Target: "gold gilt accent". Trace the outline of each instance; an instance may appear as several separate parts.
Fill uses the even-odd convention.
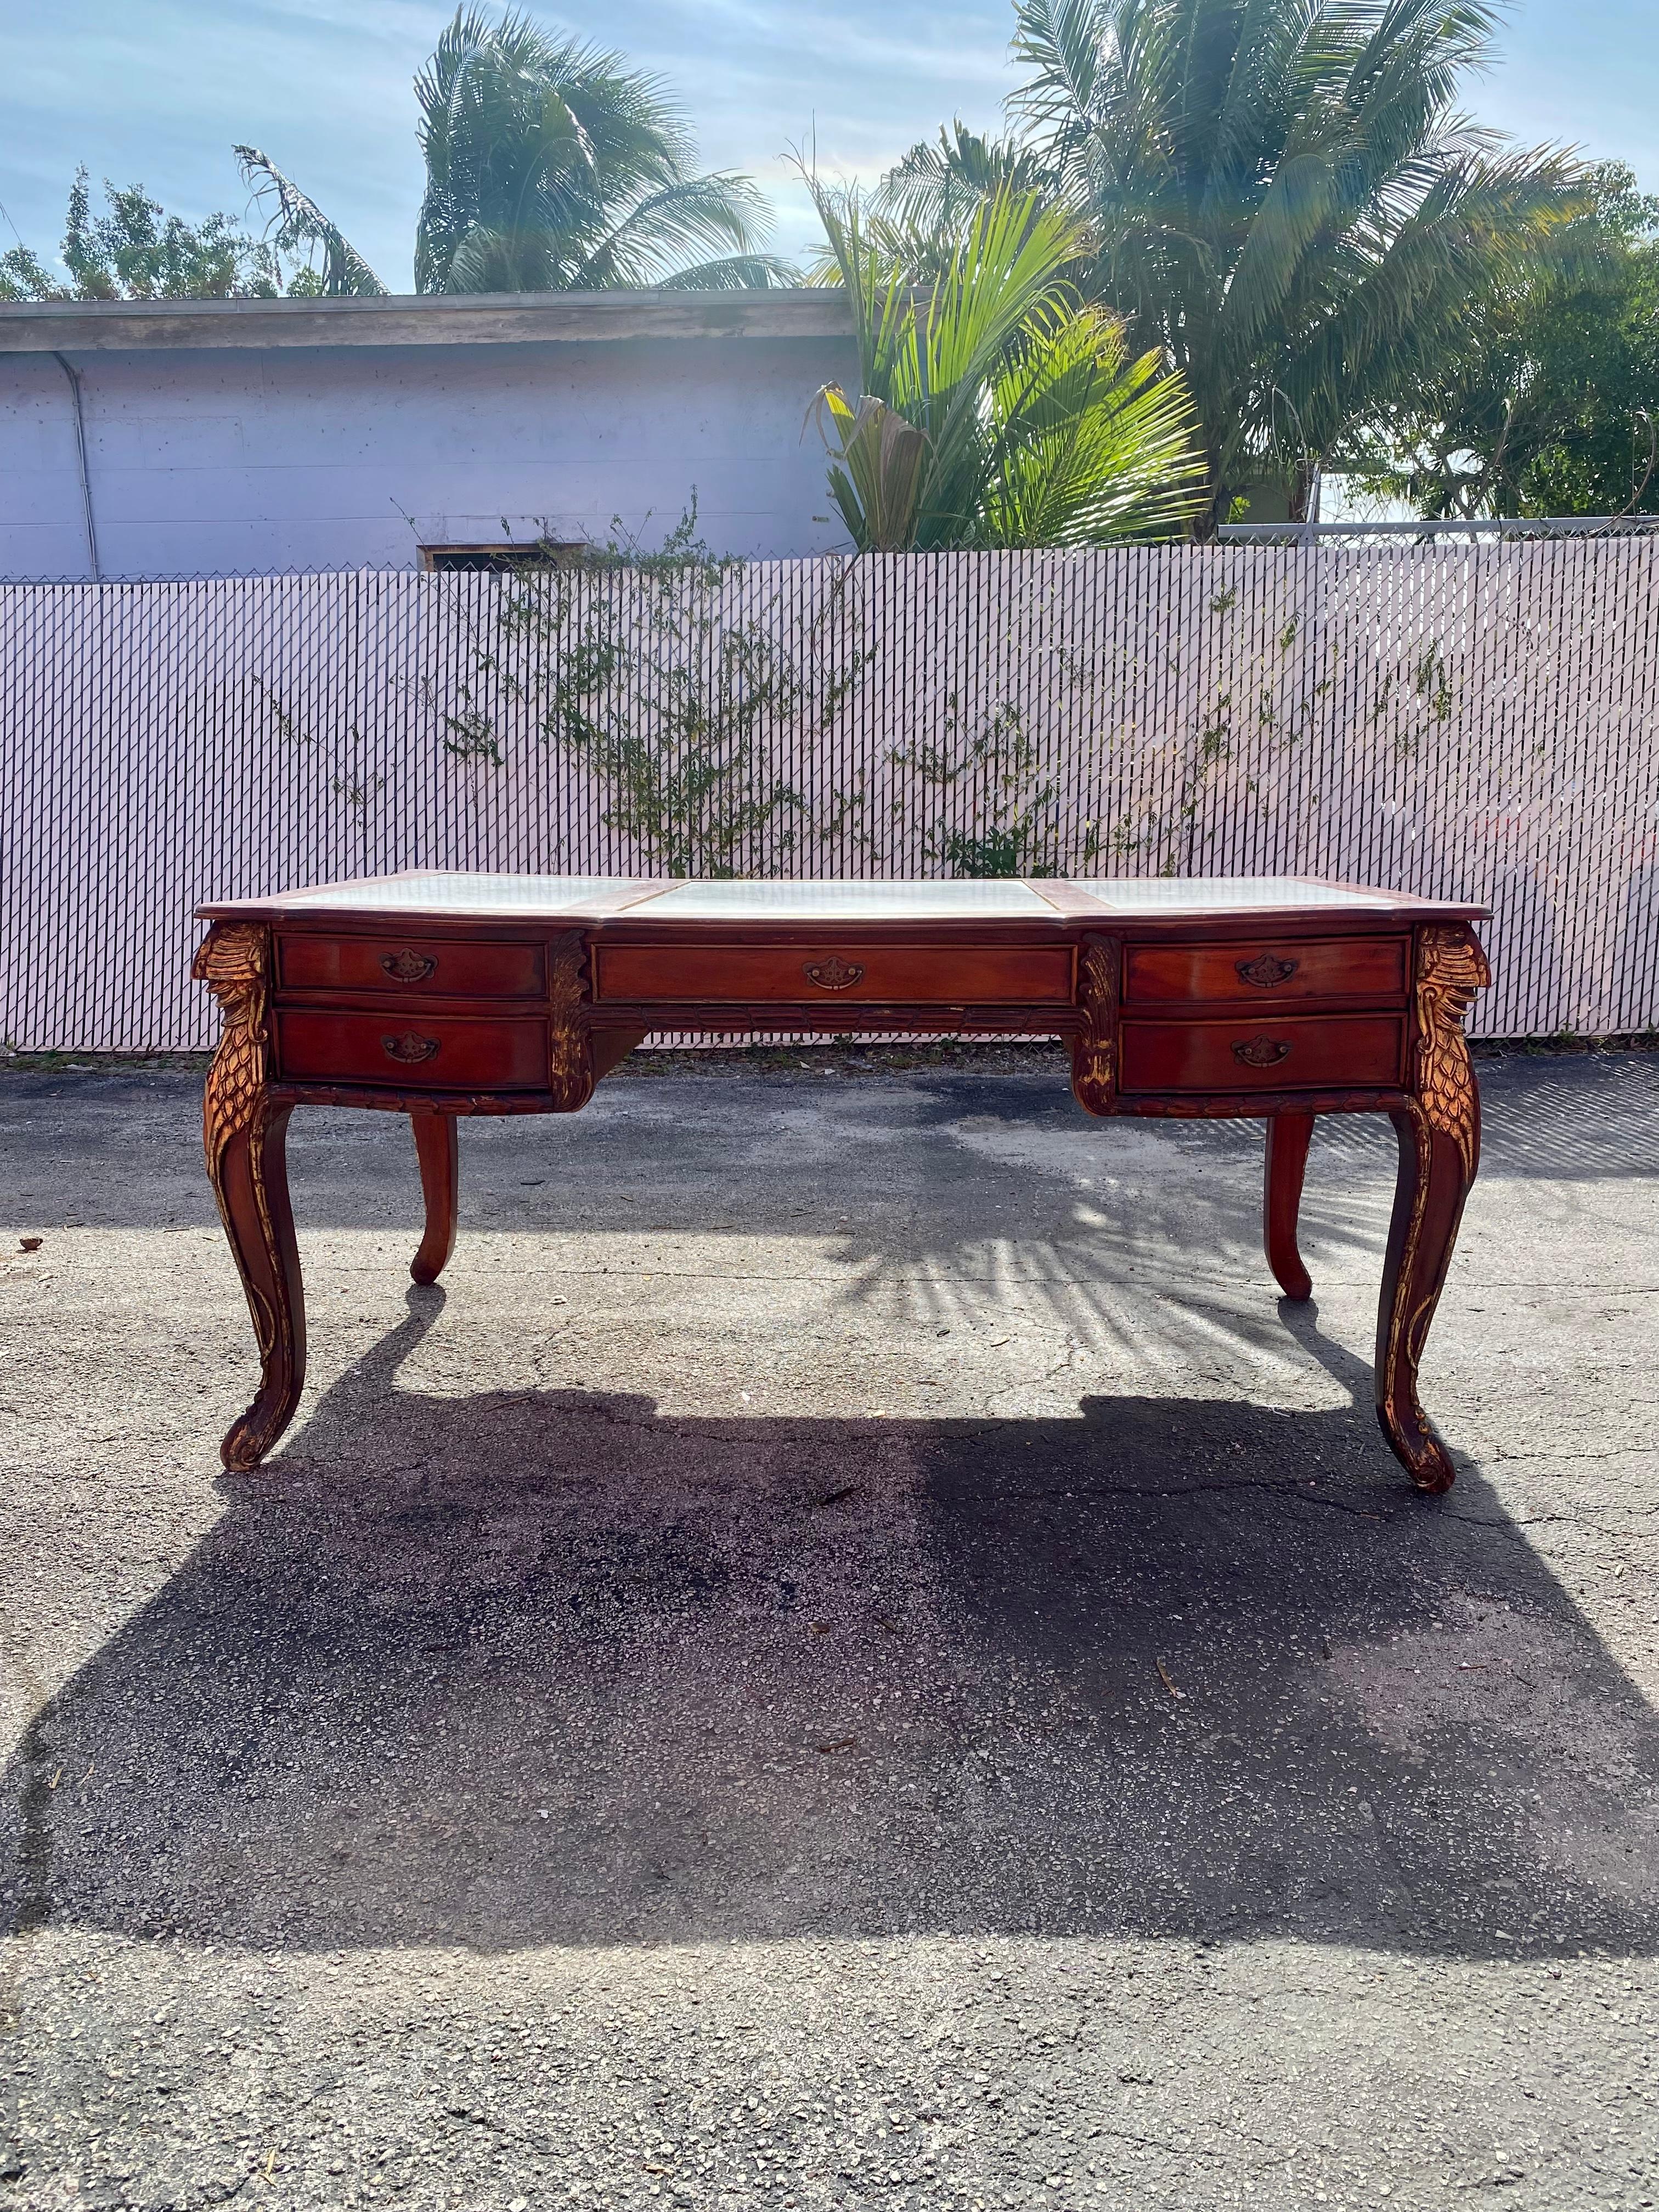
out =
[[[1081,939],[1078,964],[1077,1006],[1082,1023],[1073,1048],[1073,1088],[1079,1103],[1090,1113],[1108,1115],[1115,1109],[1117,1082],[1117,1029],[1121,949],[1116,939],[1091,933]]]
[[[549,947],[550,1088],[556,1110],[575,1111],[586,1103],[594,1088],[585,940],[580,932],[566,932],[555,938]]]
[[[1415,990],[1417,1027],[1414,1090],[1429,1126],[1457,1143],[1468,1179],[1473,1179],[1479,1163],[1479,1116],[1476,1084],[1463,1030],[1463,1018],[1474,994],[1490,983],[1490,968],[1480,944],[1467,925],[1430,927],[1417,933]]]
[[[1443,1492],[1453,1480],[1453,1466],[1422,1411],[1416,1380],[1422,1352],[1439,1297],[1463,1200],[1479,1164],[1479,1095],[1462,1024],[1474,994],[1490,982],[1490,967],[1479,941],[1465,924],[1426,927],[1417,933],[1415,963],[1416,1041],[1407,1124],[1416,1156],[1413,1194],[1401,1255],[1389,1325],[1380,1408],[1390,1440],[1419,1488]],[[1449,1141],[1456,1148],[1460,1173],[1438,1264],[1424,1273],[1423,1237],[1435,1180],[1437,1139]]]
[[[218,1207],[243,1284],[262,1366],[268,1372],[274,1356],[287,1373],[295,1360],[295,1317],[286,1294],[284,1272],[279,1262],[272,1268],[276,1295],[270,1297],[248,1277],[225,1189],[225,1156],[233,1140],[246,1137],[247,1174],[265,1252],[275,1256],[279,1245],[264,1171],[266,1127],[274,1110],[268,1090],[268,1018],[271,951],[270,932],[262,924],[218,923],[197,951],[191,972],[218,1000],[223,1017],[222,1036],[204,1090],[204,1137],[207,1166]],[[252,1408],[226,1439],[226,1465],[246,1468],[258,1462],[287,1417],[284,1413],[258,1427],[251,1426]]]
[[[210,1174],[218,1189],[223,1152],[234,1135],[253,1124],[265,1084],[270,939],[269,929],[260,924],[222,923],[215,926],[195,955],[191,973],[196,980],[205,982],[221,1006],[223,1024],[222,1039],[208,1076],[204,1095],[204,1139]]]

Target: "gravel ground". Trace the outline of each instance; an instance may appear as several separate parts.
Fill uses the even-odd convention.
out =
[[[1317,1305],[1280,1309],[1258,1249],[1260,1129],[1086,1121],[1045,1054],[882,1068],[812,1052],[755,1068],[613,1079],[580,1118],[463,1125],[463,1239],[440,1291],[409,1286],[418,1200],[406,1123],[367,1114],[297,1115],[291,1158],[311,1304],[312,1382],[283,1449],[254,1476],[221,1477],[216,1442],[252,1389],[252,1335],[198,1164],[196,1077],[170,1071],[0,1073],[0,1464],[15,1505],[0,1540],[9,1750],[0,1857],[0,2207],[284,2208],[958,2207],[1643,2206],[1659,2202],[1653,2025],[1659,2014],[1659,1650],[1654,1632],[1659,1059],[1606,1055],[1485,1062],[1488,1152],[1425,1370],[1425,1395],[1462,1468],[1448,1500],[1416,1498],[1374,1429],[1367,1365],[1392,1167],[1386,1126],[1322,1123],[1304,1214]]]

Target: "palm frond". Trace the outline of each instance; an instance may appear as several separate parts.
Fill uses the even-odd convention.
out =
[[[1190,399],[1178,380],[1169,379],[1157,354],[1129,361],[1117,319],[1094,309],[1066,319],[1013,359],[993,392],[994,457],[986,512],[987,542],[1000,546],[1080,545],[1176,535],[1184,528],[1195,503],[1203,473]]]
[[[678,179],[633,202],[594,244],[577,267],[576,283],[584,289],[617,285],[644,286],[666,280],[689,252],[725,244],[741,255],[751,251],[764,208],[756,186],[746,178],[717,175]]]
[[[692,291],[739,289],[780,290],[800,288],[801,271],[786,258],[765,253],[744,253],[720,258],[679,270],[660,280],[659,289]]]
[[[1153,356],[1127,368],[1121,322],[1094,309],[1079,310],[1071,276],[1084,242],[1078,219],[1065,207],[1003,184],[980,201],[931,282],[919,285],[893,246],[904,236],[871,217],[854,191],[830,191],[811,180],[836,269],[850,297],[863,390],[856,406],[834,386],[819,394],[818,418],[830,453],[830,494],[860,550],[1091,541],[1180,528],[1195,473],[1188,398]]]
[[[1573,166],[1544,151],[1518,151],[1498,163],[1470,163],[1437,180],[1406,222],[1369,238],[1369,258],[1354,270],[1354,280],[1307,345],[1283,364],[1281,381],[1302,414],[1310,442],[1322,449],[1334,444],[1354,416],[1352,391],[1363,390],[1368,413],[1381,409],[1445,346],[1445,335],[1497,286],[1545,263],[1550,241],[1581,203]]]
[[[1025,83],[1011,97],[1010,108],[1037,141],[1055,142],[1061,155],[1068,137],[1086,129],[1094,108],[1102,59],[1111,38],[1109,0],[1016,0],[1012,57],[1031,72]]]
[[[827,415],[836,439],[828,472],[831,496],[859,551],[908,550],[915,542],[919,498],[928,442],[925,434],[880,399],[866,392],[853,407],[838,385],[823,386],[813,405],[821,429]]]
[[[521,13],[496,21],[478,8],[459,8],[416,82],[427,184],[417,231],[416,278],[419,291],[639,285],[665,281],[722,246],[752,258],[761,240],[761,202],[748,179],[693,173],[694,147],[685,121],[657,78],[629,68],[620,55],[573,38],[553,39]]]
[[[1051,181],[1045,159],[1035,146],[1013,138],[989,138],[970,131],[958,117],[947,130],[942,127],[936,141],[915,144],[884,178],[872,204],[875,211],[918,242],[928,237],[947,240],[957,234],[980,204],[1000,190],[1030,192],[1042,190]]]
[[[276,202],[266,227],[266,242],[278,252],[294,254],[299,247],[321,247],[324,264],[318,273],[321,292],[327,296],[386,296],[387,289],[337,227],[259,149],[246,145],[234,146],[243,180],[262,203],[270,198]]]

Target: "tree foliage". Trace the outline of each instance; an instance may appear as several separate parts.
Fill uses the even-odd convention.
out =
[[[1426,516],[1614,514],[1628,511],[1659,512],[1659,199],[1640,194],[1627,167],[1608,163],[1590,173],[1590,206],[1557,235],[1531,278],[1474,303],[1460,342],[1352,449],[1348,464],[1371,489],[1407,501]]]
[[[0,301],[261,297],[343,293],[384,294],[385,287],[334,226],[256,148],[237,147],[243,179],[276,205],[263,234],[256,234],[240,219],[220,211],[195,224],[171,214],[138,183],[123,190],[105,179],[105,212],[94,212],[87,168],[79,167],[70,194],[59,276],[33,250],[21,246],[0,257]]]
[[[529,715],[544,741],[579,763],[605,791],[604,825],[628,837],[657,869],[670,876],[722,878],[785,870],[797,854],[854,838],[866,797],[863,776],[817,789],[809,768],[866,669],[870,654],[834,592],[817,620],[799,624],[794,594],[739,558],[714,555],[697,534],[695,501],[655,553],[618,538],[573,567],[550,562],[516,571],[501,592],[496,636],[482,646],[460,714],[448,717],[447,750],[485,769],[501,764],[503,708],[514,722]],[[805,757],[805,781],[783,763]]]
[[[1468,304],[1520,274],[1575,206],[1571,164],[1551,152],[1516,150],[1474,125],[1455,106],[1460,86],[1487,58],[1496,11],[1486,0],[1017,0],[1014,52],[1028,75],[1011,102],[1018,137],[987,143],[963,131],[911,152],[886,181],[882,204],[903,222],[959,223],[963,205],[994,190],[1012,163],[1037,161],[1047,195],[1083,225],[1078,281],[1085,297],[1127,318],[1131,347],[1154,350],[1185,375],[1201,425],[1206,482],[1194,526],[1205,535],[1249,487],[1267,478],[1297,483],[1352,428],[1393,404],[1455,342]]]
[[[1079,226],[1070,214],[1006,181],[978,202],[923,285],[907,252],[904,230],[865,211],[857,195],[813,186],[838,275],[852,301],[861,376],[857,404],[834,385],[820,392],[833,501],[860,550],[926,550],[1086,544],[1174,532],[1182,525],[1195,472],[1187,393],[1152,353],[1131,360],[1119,319],[1079,302],[1066,275],[1080,252]]]
[[[647,285],[671,280],[681,286],[776,283],[781,266],[757,252],[763,202],[750,181],[731,174],[696,174],[689,127],[657,80],[625,68],[621,57],[570,39],[550,39],[523,14],[495,20],[477,7],[459,9],[416,82],[428,181],[416,235],[416,283],[420,292],[507,292]]]
[[[10,301],[95,300],[275,296],[281,288],[275,255],[230,215],[215,212],[194,226],[167,210],[137,183],[124,189],[105,180],[105,212],[94,213],[87,169],[82,166],[70,190],[61,252],[64,276],[55,273],[33,250],[20,246],[0,256],[0,299]]]

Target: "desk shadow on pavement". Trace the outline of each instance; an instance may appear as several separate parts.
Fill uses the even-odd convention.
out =
[[[428,1292],[260,1475],[227,1480],[225,1516],[172,1582],[64,1686],[10,1762],[4,1880],[22,1920],[303,1949],[359,1944],[517,1946],[944,1932],[1304,1939],[1501,1957],[1655,1943],[1658,1729],[1648,1706],[1472,1469],[1445,1506],[1410,1495],[1362,1405],[1310,1414],[1215,1400],[1093,1399],[1073,1419],[665,1419],[647,1399],[569,1392],[432,1397],[393,1384],[442,1302]]]

